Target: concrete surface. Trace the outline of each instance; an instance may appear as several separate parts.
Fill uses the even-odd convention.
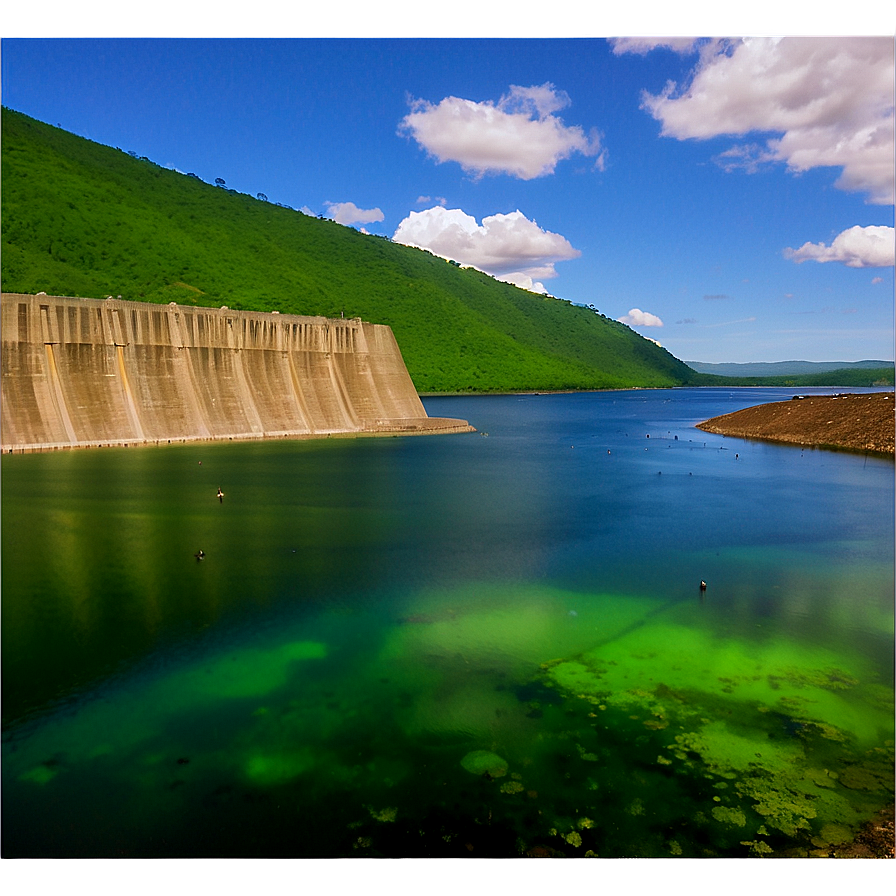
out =
[[[426,417],[390,327],[349,320],[123,301],[4,293],[2,297],[2,415],[0,429],[3,452],[117,445],[153,444],[202,439],[310,438],[337,435],[473,432],[467,421]]]

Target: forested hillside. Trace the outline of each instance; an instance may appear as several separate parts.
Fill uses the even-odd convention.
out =
[[[523,290],[430,254],[318,218],[182,174],[116,148],[103,146],[5,108],[2,113],[2,278],[4,291],[92,297],[120,296],[126,299],[314,315],[357,317],[392,327],[416,387],[421,392],[560,390],[682,385],[716,380],[693,371],[662,348],[594,310]]]

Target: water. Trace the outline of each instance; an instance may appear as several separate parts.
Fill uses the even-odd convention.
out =
[[[480,434],[432,437],[188,445],[8,456],[3,458],[3,852],[5,857],[515,857],[527,855],[677,857],[827,854],[893,799],[893,463],[876,458],[721,438],[693,428],[699,420],[791,394],[775,389],[699,390],[426,399],[429,414],[470,419]]]

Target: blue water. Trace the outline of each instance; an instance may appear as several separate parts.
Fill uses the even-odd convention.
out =
[[[693,428],[708,417],[791,395],[780,389],[703,389],[426,399],[428,414],[469,419],[479,433],[436,437],[208,444],[3,457],[3,856],[288,857],[584,855],[662,857],[826,854],[892,801],[894,464],[879,458],[724,438]]]

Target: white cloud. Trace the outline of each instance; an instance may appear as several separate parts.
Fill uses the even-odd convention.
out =
[[[727,172],[742,170],[749,174],[753,174],[766,169],[771,165],[778,162],[777,155],[766,147],[755,143],[735,145],[715,156],[712,160],[720,167]]]
[[[541,294],[547,295],[548,291],[542,283],[533,279],[533,276],[539,276],[535,271],[528,272],[513,272],[495,277],[504,282],[510,283],[522,289]],[[546,279],[557,275],[553,272],[546,275],[539,275]]]
[[[633,308],[627,313],[616,320],[630,326],[645,327],[660,327],[664,326],[663,321],[657,316],[651,313],[643,311],[637,308]]]
[[[540,86],[525,87],[515,86],[496,103],[489,101],[479,102],[448,96],[435,105],[421,99],[411,101],[411,112],[400,122],[399,133],[411,135],[437,162],[456,161],[467,171],[475,175],[503,173],[527,180],[553,173],[558,162],[576,153],[597,157],[597,166],[602,169],[604,160],[597,131],[586,134],[580,126],[567,126],[554,113],[570,104],[566,92],[556,90],[553,84],[546,83]]]
[[[788,37],[698,42],[699,60],[687,85],[669,82],[660,94],[643,93],[643,107],[662,123],[662,135],[683,139],[747,134],[753,132],[776,132],[782,136],[768,139],[764,147],[753,145],[736,147],[717,158],[724,167],[745,167],[749,172],[765,161],[785,162],[793,173],[826,166],[843,168],[836,185],[843,190],[865,192],[873,203],[890,205],[894,200],[894,43],[892,37]],[[616,44],[614,52],[643,52],[664,42],[642,40]]]
[[[377,222],[384,220],[384,214],[379,208],[367,209],[361,209],[351,202],[342,202],[338,203],[326,202],[327,216],[338,223],[346,225]]]
[[[556,262],[579,257],[580,253],[561,235],[544,230],[534,221],[528,219],[518,210],[508,214],[498,214],[482,218],[481,224],[460,209],[447,209],[438,206],[419,212],[411,212],[399,225],[393,237],[395,242],[427,249],[435,254],[474,267],[500,279],[537,292],[546,292],[543,285],[535,279],[548,279],[557,276],[554,266]]]
[[[633,38],[615,38],[610,41],[614,54],[619,55],[626,53],[635,53],[639,55],[644,55],[650,51],[659,47],[667,48],[680,53],[688,53],[694,51],[697,38],[684,37],[660,38],[637,37]]]
[[[894,228],[887,226],[855,226],[838,234],[829,246],[822,243],[807,242],[798,249],[788,248],[784,250],[784,257],[799,263],[808,260],[820,262],[839,262],[853,268],[893,266],[896,261],[896,241]]]

